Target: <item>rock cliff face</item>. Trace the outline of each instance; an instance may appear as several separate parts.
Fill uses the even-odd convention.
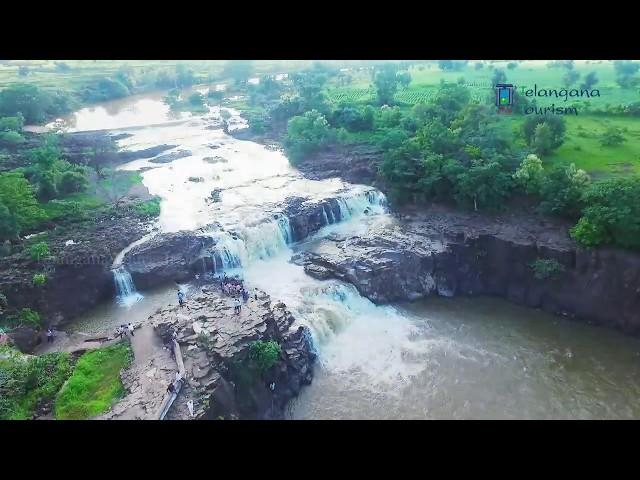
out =
[[[312,365],[315,359],[311,346],[309,331],[304,327],[290,328],[295,320],[283,303],[272,303],[271,298],[263,292],[254,291],[249,301],[243,304],[241,314],[235,316],[231,298],[222,294],[213,287],[204,287],[201,291],[188,298],[188,310],[181,311],[174,305],[160,310],[150,318],[157,334],[168,342],[174,330],[183,353],[187,380],[185,387],[172,408],[169,418],[189,418],[186,404],[190,399],[194,401],[195,418],[208,419],[283,419],[287,402],[299,393],[301,386],[311,383],[313,374]],[[281,353],[277,362],[267,371],[261,374],[252,368],[248,358],[250,345],[257,340],[266,341],[275,341],[281,346]]]
[[[175,233],[160,234],[143,243],[132,248],[124,257],[123,263],[127,270],[132,276],[138,289],[147,289],[163,283],[184,281],[192,279],[195,273],[205,271],[212,272],[212,259],[208,248],[215,244],[215,240],[210,236],[203,235],[197,232],[183,231]]]
[[[93,307],[99,302],[115,296],[115,291],[111,265],[116,255],[130,243],[142,237],[149,226],[135,217],[124,215],[103,216],[87,227],[73,232],[55,231],[49,234],[48,241],[51,257],[39,260],[32,260],[25,250],[0,259],[0,289],[7,298],[9,306],[13,311],[28,307],[38,311],[44,325],[60,326]],[[43,286],[33,286],[33,274],[42,272],[46,273],[47,281]],[[30,341],[20,341],[23,351],[30,352],[38,339],[35,333]],[[22,331],[19,337],[26,337]]]
[[[416,299],[432,295],[496,295],[520,304],[602,325],[611,326],[633,334],[640,334],[640,255],[613,249],[582,250],[576,247],[558,226],[536,224],[532,221],[519,223],[517,219],[500,219],[431,210],[405,221],[394,220],[392,224],[378,225],[361,237],[333,237],[314,250],[303,254],[296,260],[305,266],[307,273],[318,278],[337,278],[350,282],[365,296],[377,303]],[[560,271],[545,278],[537,278],[531,264],[538,259],[550,259],[562,266]]]

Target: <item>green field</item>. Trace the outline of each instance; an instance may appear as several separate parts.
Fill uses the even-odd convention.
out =
[[[578,116],[564,116],[567,126],[566,139],[563,145],[551,155],[544,159],[546,165],[575,163],[578,167],[587,171],[595,178],[640,173],[640,119],[627,117],[586,115],[578,110]],[[493,73],[491,66],[503,69],[506,74],[508,83],[529,88],[535,83],[539,89],[560,89],[564,87],[562,80],[565,70],[561,68],[548,68],[545,62],[525,62],[512,69],[507,69],[506,61],[487,64],[481,69],[475,69],[473,62],[461,71],[443,71],[435,63],[412,66],[409,70],[412,80],[408,88],[398,90],[395,96],[396,103],[404,110],[417,103],[426,102],[435,94],[441,81],[458,82],[462,77],[474,100],[485,102],[493,90],[490,86]],[[587,100],[592,108],[604,108],[608,105],[626,105],[640,100],[640,89],[621,89],[616,83],[613,65],[607,61],[600,63],[576,62],[575,69],[582,77],[595,70],[599,81],[593,88],[599,89],[600,97],[593,97]],[[347,85],[341,87],[336,79],[328,86],[327,95],[330,101],[335,104],[344,101],[363,104],[375,101],[375,90],[372,84],[370,70],[350,70],[349,74],[353,80]],[[610,125],[625,130],[626,143],[613,147],[605,147],[600,144],[600,136]],[[511,132],[518,132],[523,116],[502,116],[499,121]],[[539,107],[554,104],[561,107],[564,99],[537,97]],[[572,87],[578,89],[580,80]],[[584,97],[576,99],[584,102]]]

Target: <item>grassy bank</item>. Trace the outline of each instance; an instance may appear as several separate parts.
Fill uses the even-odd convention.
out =
[[[132,355],[130,346],[126,343],[120,343],[115,345],[85,353],[78,361],[74,372],[58,394],[55,404],[55,415],[57,419],[68,420],[77,420],[86,419],[107,412],[115,402],[123,396],[125,392],[120,377],[121,370],[130,364]]]
[[[15,420],[32,419],[35,415],[38,407],[52,401],[61,387],[71,374],[72,370],[70,355],[63,352],[53,353],[37,356],[25,355],[12,348],[6,347],[0,347],[0,420]]]

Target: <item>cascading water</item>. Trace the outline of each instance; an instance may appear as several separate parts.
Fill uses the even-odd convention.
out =
[[[136,288],[130,273],[122,266],[121,266],[112,270],[116,291],[118,303],[125,306],[129,306],[141,300],[143,296],[137,292]]]

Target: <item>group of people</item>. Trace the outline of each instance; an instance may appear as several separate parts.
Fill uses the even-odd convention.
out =
[[[134,336],[134,327],[131,322],[127,324],[124,324],[119,326],[116,330],[115,337],[117,337],[121,338],[124,336],[128,336],[126,332],[129,332],[133,338]]]
[[[244,286],[242,280],[228,277],[224,274],[220,279],[220,284],[222,292],[231,296],[234,297],[234,314],[240,314],[242,305],[240,298],[240,296],[245,304],[248,300],[250,295]]]

